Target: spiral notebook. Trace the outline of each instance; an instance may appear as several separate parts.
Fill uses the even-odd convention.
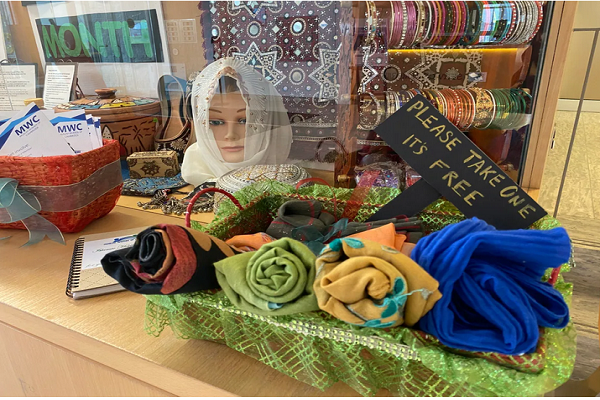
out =
[[[105,254],[117,250],[133,246],[137,234],[145,228],[136,228],[127,230],[82,236],[75,242],[74,251],[67,283],[66,294],[76,300],[125,290],[117,281],[105,273],[101,265],[101,260]]]

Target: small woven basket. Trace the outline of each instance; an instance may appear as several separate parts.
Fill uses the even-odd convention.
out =
[[[571,322],[565,330],[543,329],[536,352],[519,356],[461,351],[444,347],[434,338],[420,331],[402,326],[388,329],[357,328],[336,319],[321,311],[277,317],[264,317],[235,308],[221,290],[163,296],[147,296],[146,332],[157,337],[167,325],[180,338],[207,340],[220,343],[254,358],[291,377],[321,389],[329,387],[338,381],[344,382],[363,395],[373,395],[383,388],[398,396],[534,396],[548,392],[567,381],[572,372],[575,359],[575,331]],[[241,189],[233,196],[216,189],[205,191],[218,191],[233,201],[223,201],[213,222],[206,227],[188,219],[187,225],[223,239],[237,235],[264,231],[276,216],[278,208],[289,199],[313,199],[321,201],[328,212],[338,216],[353,206],[353,190],[316,185],[297,188],[278,182],[260,182]],[[438,200],[420,214],[426,233],[437,231],[450,224],[463,220],[464,216],[448,202]],[[379,188],[368,191],[359,203],[354,221],[363,221],[400,193],[398,189]],[[573,287],[563,280],[559,269],[547,270],[545,279],[556,281],[556,287],[569,302]],[[531,229],[552,229],[560,224],[548,215],[534,224]],[[563,272],[569,270],[572,261],[563,266]]]
[[[11,178],[17,180],[20,186],[58,186],[74,184],[82,181],[101,168],[120,159],[119,150],[119,143],[115,140],[104,140],[104,145],[98,149],[75,155],[44,157],[18,157],[8,156],[0,157],[0,178]],[[72,211],[60,212],[52,212],[40,211],[39,214],[57,227],[63,233],[79,232],[93,221],[109,213],[115,206],[120,196],[122,184],[105,193],[84,207]],[[0,229],[27,229],[20,221],[8,224],[0,224]]]

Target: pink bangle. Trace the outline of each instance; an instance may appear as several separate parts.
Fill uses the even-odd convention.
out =
[[[444,13],[445,17],[442,25],[443,39],[444,40],[440,40],[440,44],[444,46],[451,46],[453,42],[459,16],[456,10],[455,3],[454,1],[445,1],[441,3],[444,8]]]
[[[410,47],[416,43],[418,39],[417,34],[418,34],[417,29],[418,31],[419,23],[417,9],[418,5],[416,2],[410,1],[406,2],[407,10],[407,29],[405,43],[406,47]]]
[[[394,22],[391,30],[390,43],[390,47],[401,48],[405,45],[407,33],[408,23],[408,19],[407,4],[411,2],[399,2],[391,1],[391,10],[394,18]]]

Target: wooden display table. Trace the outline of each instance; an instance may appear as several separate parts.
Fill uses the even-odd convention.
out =
[[[251,358],[218,344],[205,341],[176,339],[168,327],[159,338],[147,335],[143,329],[145,306],[144,296],[123,292],[75,301],[64,295],[74,242],[80,235],[141,227],[163,222],[184,225],[181,219],[118,206],[109,215],[93,223],[80,233],[65,235],[66,246],[47,240],[30,247],[20,247],[29,238],[26,231],[0,230],[0,237],[12,235],[10,239],[0,241],[0,396],[222,396],[233,395],[256,396],[357,396],[356,392],[340,382],[324,392],[288,377]]]

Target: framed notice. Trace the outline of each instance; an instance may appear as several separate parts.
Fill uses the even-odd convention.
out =
[[[77,63],[59,63],[57,64],[46,64],[45,79],[43,97],[45,108],[49,109],[61,104],[68,102],[73,98],[75,91],[75,85],[77,74]]]
[[[24,100],[37,97],[36,93],[37,81],[37,64],[0,64],[0,111],[15,111],[25,108]]]

